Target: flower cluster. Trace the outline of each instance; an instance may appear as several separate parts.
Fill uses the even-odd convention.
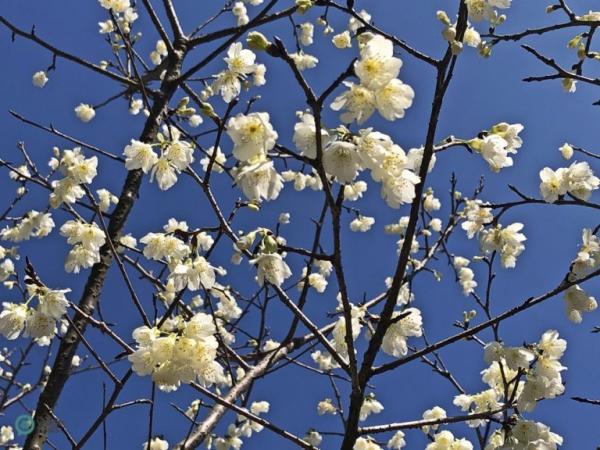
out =
[[[50,213],[42,213],[35,210],[31,210],[23,216],[21,220],[12,227],[6,226],[0,232],[0,238],[7,241],[18,242],[29,240],[33,237],[38,238],[42,238],[48,235],[53,229],[55,225]]]
[[[556,450],[563,442],[563,438],[557,434],[550,431],[549,427],[541,423],[532,421],[522,420],[518,420],[516,424],[510,429],[509,433],[503,430],[498,430],[492,434],[484,450],[499,450],[508,448],[517,450],[526,449],[533,449]]]
[[[97,174],[98,158],[94,156],[86,159],[79,146],[73,149],[66,149],[61,152],[55,148],[55,156],[50,160],[49,165],[52,170],[58,170],[65,178],[52,181],[52,192],[50,195],[50,205],[56,209],[63,204],[70,204],[74,203],[85,195],[85,190],[80,186],[84,184],[91,184]]]
[[[17,339],[24,330],[24,336],[33,338],[38,345],[49,345],[51,339],[57,331],[57,322],[60,326],[69,304],[65,296],[71,290],[53,290],[43,285],[37,280],[28,280],[27,287],[28,299],[26,303],[16,303],[4,302],[2,311],[0,315],[0,334],[10,340]],[[32,307],[30,303],[37,299],[36,307]]]
[[[359,420],[364,421],[372,414],[379,414],[384,408],[382,404],[376,399],[374,394],[372,393],[367,395],[364,400],[359,412]]]
[[[488,56],[490,47],[482,40],[480,34],[471,26],[467,26],[462,37],[462,41],[457,39],[457,23],[452,23],[449,17],[445,11],[437,11],[436,15],[438,19],[444,26],[442,33],[443,38],[449,43],[452,54],[457,55],[463,50],[463,43],[470,47],[478,48],[481,56]]]
[[[318,293],[322,293],[326,290],[328,283],[327,279],[331,273],[333,269],[331,262],[324,260],[316,260],[313,264],[317,267],[318,271],[309,274],[306,267],[303,268],[302,275],[302,279],[307,281],[309,286],[316,290]],[[298,284],[298,290],[301,291],[304,287],[304,281],[300,281]]]
[[[79,273],[82,268],[88,268],[100,261],[100,257],[99,250],[106,240],[105,233],[94,223],[89,224],[74,220],[64,222],[60,229],[60,234],[67,238],[67,243],[74,246],[69,252],[65,264],[65,270],[68,272]]]
[[[273,162],[267,156],[267,152],[273,148],[278,137],[270,122],[270,118],[268,113],[257,112],[246,115],[239,114],[228,121],[227,132],[234,143],[233,154],[240,163],[232,172],[237,184],[249,199],[258,202],[262,200],[275,200],[283,186],[283,178],[276,170]]]
[[[473,445],[467,440],[463,438],[456,438],[451,432],[447,430],[443,430],[433,436],[433,441],[427,445],[426,450],[473,450]]]
[[[467,199],[465,202],[465,206],[461,214],[466,220],[461,224],[461,228],[466,231],[468,239],[471,239],[481,231],[483,230],[485,225],[491,223],[494,217],[491,210],[488,206],[488,204],[478,199],[472,200]]]
[[[162,63],[163,58],[168,55],[168,49],[164,41],[161,39],[156,42],[155,46],[155,50],[150,53],[150,59],[154,65],[158,65]]]
[[[348,349],[346,343],[346,321],[344,316],[340,315],[333,328],[331,344],[338,355],[345,359],[348,359]],[[311,354],[311,357],[321,370],[331,370],[340,366],[338,364],[328,352],[324,352],[317,350]],[[362,327],[362,320],[366,312],[364,308],[358,307],[351,304],[351,318],[352,338],[356,340],[360,334]],[[342,312],[341,300],[341,296],[338,294],[338,300],[340,304],[337,309]]]
[[[516,259],[522,252],[525,248],[523,243],[526,239],[525,235],[519,232],[523,229],[523,224],[519,223],[514,223],[504,228],[499,224],[491,228],[486,229],[480,232],[480,242],[481,250],[485,253],[499,252],[503,268],[514,268],[516,264]]]
[[[401,60],[393,56],[393,43],[382,36],[364,33],[360,36],[363,41],[359,59],[354,66],[354,70],[360,81],[360,85],[349,82],[343,84],[349,89],[336,98],[330,107],[335,111],[344,110],[340,117],[345,124],[356,120],[358,124],[363,124],[377,109],[384,119],[392,121],[404,117],[405,110],[411,106],[414,96],[414,90],[397,78],[402,64]]]
[[[502,168],[513,166],[513,160],[510,154],[516,154],[518,149],[522,146],[522,140],[518,134],[525,128],[520,124],[509,124],[504,122],[495,125],[488,131],[483,132],[484,136],[475,138],[467,142],[470,148],[474,151],[480,154],[488,164],[491,170],[498,173]]]
[[[384,352],[395,357],[405,356],[408,352],[407,341],[408,337],[420,337],[422,334],[422,319],[420,311],[416,308],[412,307],[406,309],[401,312],[395,312],[392,316],[392,323],[388,328],[384,336],[381,347]]]
[[[211,247],[213,242],[212,237],[203,232],[196,233],[189,232],[189,236],[195,235],[194,245],[190,245],[175,235],[188,234],[188,223],[172,220],[164,227],[165,233],[148,233],[139,240],[144,245],[143,254],[150,259],[165,262],[169,270],[168,282],[166,287],[169,292],[168,299],[172,299],[178,291],[186,289],[193,291],[204,290],[209,291],[214,288],[221,288],[216,281],[216,274],[225,275],[225,270],[219,267],[213,267],[203,256],[199,255],[199,250],[207,250]]]
[[[464,295],[469,295],[474,292],[475,288],[478,284],[474,279],[474,273],[471,268],[467,267],[471,262],[466,258],[458,256],[454,256],[453,263],[454,268],[458,271],[459,282],[463,290]]]
[[[499,14],[497,9],[508,9],[511,5],[511,0],[466,0],[466,4],[468,9],[469,18],[477,23],[485,19],[493,26],[503,23],[506,17]]]
[[[166,190],[171,188],[177,181],[177,175],[186,169],[194,161],[193,152],[193,145],[188,142],[181,139],[181,133],[177,128],[164,125],[161,133],[157,133],[157,145],[161,151],[160,156],[152,149],[153,145],[132,139],[130,144],[124,148],[125,166],[128,170],[141,170],[145,173],[151,172],[151,181],[156,180],[158,185],[161,190]]]
[[[266,69],[265,65],[255,63],[256,57],[255,53],[248,49],[244,49],[241,43],[232,43],[228,50],[227,55],[224,59],[228,68],[215,75],[215,81],[203,91],[203,98],[206,99],[218,92],[225,102],[229,103],[240,95],[242,87],[250,88],[251,83],[255,86],[263,86],[266,82],[265,77]],[[252,83],[247,78],[252,76]]]
[[[133,337],[137,344],[137,350],[128,357],[134,371],[141,376],[151,375],[152,379],[160,389],[168,392],[175,390],[183,383],[198,381],[202,384],[208,386],[226,381],[221,365],[216,360],[217,355],[218,343],[215,337],[216,329],[211,316],[203,313],[197,313],[187,321],[180,317],[165,320],[162,325],[153,327],[143,326],[134,330]]]
[[[587,162],[575,162],[567,168],[560,168],[555,171],[548,167],[541,170],[539,174],[541,182],[540,185],[540,192],[544,200],[549,203],[553,203],[562,198],[567,193],[576,198],[584,201],[588,200],[594,190],[598,189],[600,185],[600,179],[594,175]]]
[[[397,208],[402,204],[411,202],[415,195],[415,187],[421,179],[416,174],[420,169],[423,149],[411,149],[408,154],[387,135],[368,129],[359,130],[358,135],[352,135],[344,126],[332,131],[321,129],[321,141],[323,149],[322,163],[326,172],[348,187],[347,191],[351,199],[358,199],[367,188],[366,182],[353,182],[361,170],[369,170],[374,181],[381,183],[381,195],[390,207]],[[313,117],[307,113],[301,115],[302,121],[295,125],[294,142],[305,156],[312,158],[317,156],[315,141],[316,130]],[[368,218],[364,218],[353,226],[359,230],[368,230],[372,222]]]
[[[215,450],[239,449],[243,444],[242,437],[249,438],[255,433],[261,432],[264,427],[246,416],[238,414],[236,423],[230,424],[227,428],[227,432],[225,436],[213,438],[208,438],[205,443],[208,449],[211,449],[214,443]],[[253,402],[250,406],[250,412],[255,415],[258,416],[269,412],[270,406],[268,402],[264,401]]]
[[[564,388],[560,372],[566,369],[560,362],[567,345],[565,340],[559,338],[558,331],[548,330],[542,336],[538,343],[527,347],[507,347],[498,342],[491,342],[484,347],[484,359],[490,366],[482,372],[482,379],[490,388],[474,395],[461,394],[455,397],[454,404],[470,414],[493,412],[499,413],[507,401],[517,403],[519,412],[528,412],[534,409],[537,402],[543,399],[553,398],[563,393]],[[526,438],[522,434],[521,424],[534,424],[523,420],[518,416],[514,416],[513,425],[508,431],[504,428],[493,433],[485,449],[508,448],[557,448],[553,446],[531,447],[516,445],[536,441],[534,434]],[[556,435],[540,437],[547,446],[562,439]],[[476,419],[466,422],[471,427],[477,427],[487,424],[487,419]],[[514,444],[507,447],[503,445]]]

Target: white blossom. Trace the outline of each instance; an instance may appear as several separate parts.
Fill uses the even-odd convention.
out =
[[[224,173],[224,165],[226,162],[226,157],[219,147],[217,147],[216,154],[214,157],[214,162],[212,166],[212,171],[219,173]],[[206,171],[215,152],[214,147],[207,148],[207,156],[200,160],[203,170]]]
[[[87,104],[81,103],[75,109],[75,113],[78,118],[83,122],[86,123],[90,121],[94,118],[95,114],[95,110],[91,106]]]
[[[356,147],[353,143],[348,142],[336,141],[326,148],[323,154],[323,166],[326,172],[330,175],[335,176],[340,183],[351,183],[356,177],[360,168],[358,155]]]
[[[447,416],[446,411],[442,408],[438,406],[434,406],[434,407],[425,411],[422,416],[423,420],[429,421],[445,419]],[[437,431],[440,425],[424,425],[421,429],[424,433],[428,434],[430,430]]]
[[[176,390],[181,383],[187,383],[197,380],[202,384],[207,386],[220,382],[223,378],[223,368],[215,361],[218,343],[215,337],[216,328],[210,315],[202,313],[197,313],[188,321],[178,321],[173,330],[150,328],[145,325],[134,330],[133,337],[137,344],[136,351],[128,357],[134,371],[140,376],[151,375],[153,380],[161,390],[168,391]]]
[[[457,439],[450,431],[444,430],[433,436],[434,441],[427,445],[426,450],[473,450],[473,446],[470,442],[463,438]]]
[[[387,443],[387,448],[395,450],[399,450],[405,447],[406,445],[405,437],[405,433],[401,431],[397,431]]]
[[[150,443],[146,442],[143,445],[142,450],[168,450],[169,446],[168,442],[158,437],[155,437],[151,439]]]
[[[283,259],[281,255],[277,253],[272,253],[264,254],[258,254],[256,258],[251,260],[250,263],[257,266],[257,282],[262,286],[265,281],[280,287],[286,279],[290,277],[292,273],[290,269]]]
[[[7,302],[2,302],[3,309],[0,313],[0,332],[6,339],[11,340],[17,339],[23,330],[29,312],[27,305],[23,304],[18,304]]]
[[[567,178],[567,174],[568,170],[564,168],[560,168],[555,171],[547,167],[546,167],[540,171],[539,175],[541,180],[540,187],[540,192],[544,200],[549,203],[554,203],[562,196],[566,194],[568,189]]]
[[[589,198],[592,192],[600,187],[600,179],[594,175],[587,162],[574,162],[568,169],[566,176],[567,191],[577,198],[585,201]]]
[[[360,409],[359,416],[359,420],[364,421],[372,414],[379,414],[384,408],[382,404],[377,400],[373,394],[366,396]]]
[[[341,49],[350,48],[352,47],[352,43],[351,38],[349,31],[345,31],[332,37],[332,42],[336,48]]]
[[[316,158],[317,154],[316,130],[314,117],[311,113],[306,112],[302,113],[297,113],[301,121],[295,124],[294,128],[293,141],[296,147],[301,151],[302,155],[312,158]],[[326,129],[321,129],[321,144],[323,149],[330,141],[330,136]]]
[[[596,299],[590,296],[582,289],[577,285],[568,288],[565,292],[564,296],[566,304],[566,310],[568,318],[575,323],[580,323],[582,320],[582,312],[590,312],[596,309],[598,305]]]
[[[126,158],[125,167],[129,170],[134,170],[141,169],[144,173],[148,173],[157,162],[158,158],[151,145],[134,139],[132,139],[130,145],[126,146],[123,153]]]
[[[234,143],[233,153],[235,158],[241,161],[246,161],[254,157],[264,155],[275,146],[278,135],[273,128],[270,122],[270,117],[268,113],[262,112],[261,113],[239,114],[228,121],[227,128],[227,132]]]
[[[42,88],[45,86],[48,81],[48,78],[45,71],[37,71],[32,77],[32,82],[35,87]]]
[[[574,150],[573,148],[570,144],[566,143],[558,149],[565,160],[569,160],[573,156]]]
[[[370,230],[375,221],[373,217],[364,216],[360,215],[360,216],[353,220],[350,224],[350,229],[355,232],[365,232]]]
[[[484,230],[480,233],[480,245],[483,252],[488,253],[495,251],[500,252],[502,266],[506,268],[514,268],[516,263],[516,259],[525,248],[523,243],[526,239],[525,235],[519,232],[523,229],[523,224],[519,223],[514,223],[504,228],[499,224],[492,228]]]
[[[315,56],[302,52],[296,52],[289,55],[298,69],[298,70],[302,71],[316,67],[319,61]]]
[[[381,116],[390,121],[403,118],[405,114],[405,110],[411,106],[414,98],[414,92],[412,88],[398,79],[394,79],[375,92],[375,105]]]
[[[369,439],[363,438],[364,437],[359,437],[356,441],[353,447],[353,450],[381,450],[381,447],[375,442]]]
[[[249,162],[241,166],[235,170],[234,175],[236,184],[240,187],[248,199],[257,201],[268,200],[273,200],[277,198],[283,186],[283,180],[276,170],[273,161],[265,159],[259,159],[254,163]]]
[[[363,123],[372,115],[375,110],[375,94],[365,86],[355,84],[351,82],[344,81],[344,85],[349,89],[336,98],[331,105],[331,108],[336,111],[345,110],[339,117],[345,123],[352,123],[355,119],[360,126]]]
[[[299,38],[300,42],[303,46],[307,46],[312,45],[313,41],[314,29],[314,25],[309,22],[304,22],[298,26],[299,30],[300,30],[299,34]]]
[[[420,337],[422,334],[422,319],[420,311],[415,308],[408,308],[400,312],[395,312],[392,316],[393,322],[388,328],[382,342],[382,350],[386,353],[398,358],[407,354],[408,351],[407,342],[408,337]]]

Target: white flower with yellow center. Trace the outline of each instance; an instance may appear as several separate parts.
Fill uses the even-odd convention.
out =
[[[330,107],[335,111],[339,111],[343,109],[345,111],[339,116],[344,123],[350,123],[356,120],[359,125],[363,123],[372,115],[375,110],[375,95],[371,90],[364,86],[355,84],[351,82],[343,82],[349,89],[335,99]]]
[[[361,165],[365,168],[373,170],[378,170],[389,152],[393,152],[394,144],[390,136],[376,131],[372,131],[372,128],[359,130],[359,135],[355,140],[359,156],[361,161]],[[403,168],[407,161],[403,151],[401,151],[403,159],[402,164]]]
[[[257,162],[250,161],[234,171],[235,180],[236,184],[240,187],[248,199],[257,201],[266,200],[273,200],[277,198],[283,186],[283,179],[275,169],[273,161],[264,158],[258,158]]]
[[[250,261],[250,263],[257,266],[257,280],[259,285],[262,286],[266,281],[274,285],[279,286],[288,278],[292,275],[292,273],[289,267],[285,262],[280,254],[276,253],[262,253]]]
[[[95,110],[91,106],[87,104],[81,103],[74,110],[76,115],[82,122],[86,123],[90,121],[94,118],[95,114]]]
[[[376,107],[380,114],[386,119],[392,121],[405,116],[405,109],[409,108],[412,104],[414,96],[414,92],[412,88],[398,79],[393,79],[387,84],[375,92],[375,101]]]
[[[17,339],[25,326],[25,322],[27,319],[29,308],[24,304],[14,304],[16,303],[3,302],[3,309],[0,315],[0,332],[6,339],[11,340]]]
[[[503,268],[514,268],[516,263],[516,258],[525,248],[523,243],[526,239],[525,235],[520,232],[524,225],[520,223],[514,223],[504,228],[499,224],[492,228],[482,231],[480,235],[480,245],[483,252],[488,253],[496,251],[500,253]]]
[[[392,316],[393,322],[388,328],[382,342],[382,350],[386,353],[398,358],[407,354],[408,350],[407,345],[407,339],[410,337],[420,337],[422,334],[422,319],[420,311],[415,308],[408,308],[401,312],[395,312]]]
[[[240,114],[230,119],[227,125],[227,132],[234,143],[233,153],[234,157],[240,161],[246,161],[257,156],[264,155],[275,146],[278,135],[275,131],[270,123],[270,117],[268,113],[264,112],[256,112],[248,115]]]
[[[541,180],[540,187],[540,192],[544,200],[549,203],[553,203],[557,201],[559,197],[565,195],[567,192],[568,187],[567,180],[567,169],[563,168],[560,168],[555,171],[547,167],[546,167],[540,171],[539,175]]]
[[[392,42],[380,35],[376,35],[366,43],[361,50],[360,55],[360,59],[355,63],[354,68],[356,74],[360,80],[362,85],[370,89],[375,90],[382,88],[398,76],[402,63],[400,59],[393,56],[393,46]]]
[[[157,162],[158,158],[151,145],[134,139],[132,139],[129,145],[126,146],[123,153],[126,158],[125,167],[129,170],[141,169],[144,173],[148,173]]]
[[[381,196],[391,208],[398,208],[403,204],[412,202],[416,194],[415,187],[420,181],[420,177],[410,170],[403,170],[398,176],[387,176],[383,181],[381,189]]]
[[[339,182],[344,184],[352,182],[356,177],[360,168],[358,154],[356,150],[356,146],[352,143],[339,141],[331,144],[323,153],[323,167],[328,174],[336,177]]]
[[[314,116],[310,113],[304,112],[298,114],[301,121],[295,124],[294,128],[293,141],[296,147],[301,151],[302,155],[311,158],[316,158],[317,153],[316,130]],[[322,128],[321,131],[321,145],[323,149],[331,140],[328,131]]]
[[[591,196],[592,191],[596,190],[600,185],[600,179],[594,175],[588,163],[586,162],[574,162],[568,169],[566,175],[566,182],[568,186],[567,188],[569,193],[578,198],[585,201]]]

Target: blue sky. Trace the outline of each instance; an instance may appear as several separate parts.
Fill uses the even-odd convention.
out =
[[[511,183],[530,195],[537,195],[539,169],[563,164],[558,148],[565,141],[593,150],[597,141],[598,107],[591,104],[600,98],[600,91],[581,85],[575,94],[564,94],[558,82],[527,84],[520,80],[526,76],[548,73],[542,65],[513,42],[496,46],[490,59],[483,60],[471,48],[463,51],[442,110],[437,136],[438,141],[451,134],[468,139],[499,121],[522,122],[524,143],[512,167],[494,175],[481,158],[456,148],[441,155],[428,183],[445,202],[452,172],[457,174],[459,191],[473,192],[481,175],[485,175],[484,199],[495,202],[514,198],[507,186]],[[31,86],[31,74],[50,65],[51,54],[20,38],[12,44],[9,32],[0,29],[0,51],[6,62],[0,88],[1,158],[18,162],[17,142],[22,141],[41,167],[50,156],[52,147],[71,148],[67,143],[15,120],[7,113],[10,109],[115,153],[140,134],[144,118],[129,116],[124,99],[98,110],[94,121],[84,125],[74,117],[73,108],[81,102],[97,104],[116,93],[119,87],[62,59],[42,91]],[[599,322],[597,313],[588,315],[580,326],[567,321],[562,300],[557,297],[501,325],[502,336],[510,346],[536,341],[546,329],[557,329],[570,343],[564,359],[567,390],[564,397],[541,403],[530,417],[545,423],[565,438],[565,448],[582,449],[600,446],[599,409],[570,400],[573,395],[600,398],[599,336],[589,333]],[[515,208],[504,216],[503,223],[523,222],[528,240],[515,270],[498,269],[493,295],[493,311],[498,314],[532,296],[544,293],[560,282],[575,254],[583,228],[598,225],[598,213],[577,208],[545,205]],[[105,11],[94,1],[37,2],[25,0],[2,4],[2,15],[27,30],[35,23],[37,34],[55,45],[94,62],[110,58],[109,49],[97,31],[97,22],[105,19]],[[382,291],[384,278],[393,272],[396,259],[395,238],[383,234],[382,227],[408,213],[408,207],[396,211],[385,206],[374,183],[363,200],[353,205],[377,219],[374,230],[365,234],[344,233],[344,259],[351,296],[356,302]],[[316,402],[331,395],[327,379],[288,365],[275,377],[257,382],[251,398],[272,403],[268,418],[302,436],[310,427],[340,431],[338,418],[316,416]],[[367,424],[418,419],[425,410],[439,404],[451,414],[459,414],[452,404],[453,388],[421,362],[374,380],[377,395],[386,409]],[[434,11],[442,8],[453,14],[457,1],[402,2],[391,0],[356,0],[357,8],[367,8],[379,27],[408,41],[422,51],[438,57],[445,50]],[[215,225],[204,198],[189,179],[182,178],[173,190],[163,193],[146,181],[126,229],[138,237],[161,228],[171,216],[186,221],[195,227]],[[391,123],[375,118],[366,124],[391,135],[404,149],[420,146],[424,140],[435,77],[431,68],[400,51],[404,64],[399,77],[414,88],[415,100],[404,119]],[[442,259],[433,265],[447,275],[441,284],[425,274],[415,281],[416,306],[422,310],[428,338],[433,341],[457,332],[451,323],[475,305],[453,283]],[[267,64],[267,86],[251,92],[262,96],[255,110],[268,111],[282,143],[290,145],[295,113],[307,106],[286,65],[261,54],[258,61]],[[290,211],[293,221],[283,232],[292,245],[308,246],[311,238],[307,233],[321,206],[321,194],[308,190],[298,194],[288,185],[278,200],[266,205],[260,215],[242,212],[233,227],[246,230],[259,225],[273,228],[279,212]],[[80,437],[101,410],[102,381],[107,381],[98,370],[72,376],[56,411],[74,436]],[[76,301],[89,271],[78,276],[65,274],[61,269],[68,246],[56,231],[49,238],[23,245],[21,255],[29,255],[47,285],[73,289],[71,299]],[[108,421],[109,449],[140,448],[147,435],[147,406],[136,406],[113,414]],[[113,270],[100,301],[104,315],[125,338],[140,322],[117,271]],[[443,359],[471,394],[484,389],[479,373],[485,366],[480,348],[468,341],[442,351]],[[158,393],[154,430],[175,443],[187,432],[187,424],[169,403],[185,408],[197,395],[184,387],[173,394]],[[305,74],[318,92],[328,85],[355,55],[354,51],[336,52],[326,38],[320,38],[309,51],[321,59],[319,68]],[[500,32],[512,32],[564,19],[543,13],[546,2],[515,1]],[[575,57],[565,44],[575,33],[568,30],[526,40],[568,67]],[[222,3],[179,0],[174,2],[185,30],[191,30]],[[326,323],[325,312],[335,309],[334,279],[324,295],[311,295],[307,310],[320,325]],[[119,193],[126,169],[103,159],[96,185]],[[248,295],[254,289],[252,269],[245,263],[230,270],[225,281]],[[227,212],[240,194],[225,177],[215,176],[215,193]],[[281,339],[290,313],[274,301],[269,312],[272,338]],[[292,448],[289,443],[265,431],[247,442],[245,449]],[[157,38],[143,12],[136,26],[145,34],[138,49],[143,56],[151,51]],[[150,380],[146,378],[133,380],[119,402],[150,396]],[[453,252],[467,256],[477,253],[477,244],[458,232],[450,243]],[[292,49],[288,20],[262,29],[267,36],[280,35]],[[120,350],[90,329],[90,339],[108,359]],[[5,173],[0,178],[0,205],[7,203],[14,189]],[[47,193],[37,189],[28,200],[29,208],[44,209]],[[227,265],[231,245],[224,242],[215,253],[213,263]],[[420,430],[408,433],[408,448],[423,448],[426,441]],[[579,0],[569,2],[577,12],[586,12],[596,2]],[[208,76],[220,69],[223,63],[219,59],[199,75]],[[337,113],[327,111],[325,125],[337,127]],[[342,31],[346,20],[332,13],[331,24]],[[68,446],[59,432],[50,436],[60,449]],[[451,427],[458,435],[475,438],[465,426]],[[101,432],[96,434],[87,448],[102,448]],[[335,438],[327,437],[322,448],[333,449],[339,445]],[[189,56],[190,64],[201,59],[205,47]],[[585,285],[590,294],[598,293],[598,280]],[[9,424],[21,411],[13,410],[0,423]],[[149,287],[139,289],[151,310]],[[121,375],[129,363],[120,362],[113,369]],[[221,111],[224,102],[215,97],[213,104]],[[13,293],[1,290],[1,299],[9,299]],[[296,259],[292,266],[298,271],[303,261]],[[223,150],[231,151],[231,142],[226,139]],[[476,273],[483,281],[483,271],[476,265]],[[58,212],[57,224],[67,219]],[[233,24],[229,16],[219,24]],[[352,216],[344,216],[345,230]],[[366,341],[359,339],[359,352]],[[209,138],[200,144],[212,145]]]

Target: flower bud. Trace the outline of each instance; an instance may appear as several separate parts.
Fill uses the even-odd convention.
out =
[[[448,26],[451,23],[449,18],[446,12],[442,10],[438,10],[436,13],[436,16],[439,21],[443,24]]]
[[[478,47],[478,51],[480,56],[487,58],[491,55],[492,47],[486,43],[485,42],[481,42],[481,43]]]
[[[295,4],[297,8],[298,12],[302,14],[308,11],[313,5],[313,1],[311,0],[296,0]]]
[[[247,205],[247,207],[251,210],[256,212],[260,210],[260,206],[258,203],[254,202],[248,202]]]
[[[475,138],[468,141],[467,142],[467,146],[468,144],[470,148],[475,151],[478,152],[482,149],[481,148],[483,142],[482,140],[478,138]]]
[[[582,38],[582,34],[579,34],[577,35],[568,41],[567,47],[570,48],[574,48],[578,47],[580,43]]]
[[[263,240],[263,245],[264,253],[274,253],[278,250],[278,245],[277,241],[273,235],[269,233]]]
[[[268,49],[272,44],[262,33],[255,31],[249,33],[246,41],[249,48],[256,51],[264,51]]]
[[[452,26],[448,26],[442,31],[442,35],[446,41],[451,42],[456,39],[456,28]]]
[[[573,155],[574,151],[573,147],[570,144],[566,143],[565,144],[559,148],[559,149],[564,159],[569,160]]]
[[[463,46],[462,42],[459,42],[455,40],[451,42],[450,47],[452,55],[456,56],[456,55],[460,54],[463,48]]]

